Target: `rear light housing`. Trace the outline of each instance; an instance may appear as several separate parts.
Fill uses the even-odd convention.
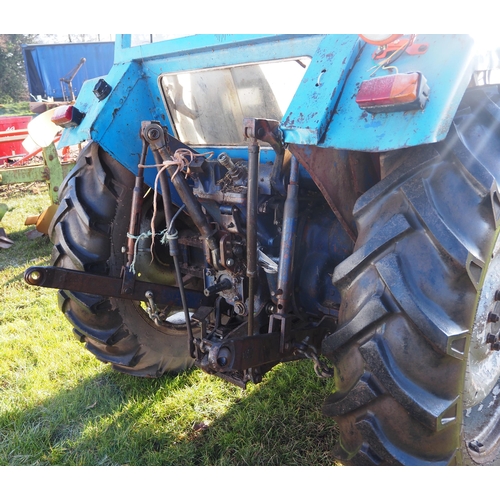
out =
[[[51,120],[55,125],[65,128],[69,128],[77,126],[80,124],[84,116],[75,106],[71,105],[64,105],[56,108],[52,117]]]
[[[430,90],[426,78],[420,73],[419,72],[407,73],[390,75],[374,78],[362,82],[356,98],[356,102],[360,108],[371,113],[392,112],[397,111],[420,110],[424,108],[429,97]]]
[[[368,43],[373,45],[382,46],[386,45],[398,39],[404,35],[400,34],[359,34],[358,36],[363,40]]]

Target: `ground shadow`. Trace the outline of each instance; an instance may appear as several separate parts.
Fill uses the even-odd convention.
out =
[[[338,436],[334,422],[321,414],[321,404],[332,389],[332,383],[317,379],[310,364],[305,361],[278,367],[266,376],[262,384],[249,394],[235,388],[229,391],[227,410],[216,418],[202,406],[210,402],[211,392],[220,391],[223,380],[213,384],[210,376],[195,369],[176,377],[170,376],[155,380],[138,379],[105,369],[99,375],[81,381],[69,390],[63,390],[34,407],[13,411],[0,417],[0,465],[299,465],[335,465],[332,450]],[[181,406],[176,410],[175,401],[178,396]],[[196,384],[203,384],[203,391],[197,391]],[[186,419],[179,428],[178,418]]]

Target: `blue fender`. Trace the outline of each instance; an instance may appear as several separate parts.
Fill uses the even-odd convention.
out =
[[[423,110],[371,114],[361,109],[355,101],[361,83],[370,79],[378,62],[373,59],[376,47],[357,40],[349,41],[350,45],[342,44],[346,37],[334,40],[329,51],[324,48],[331,42],[331,37],[326,37],[315,54],[314,63],[310,65],[303,82],[299,88],[286,114],[283,124],[285,142],[330,148],[372,152],[386,151],[440,141],[445,138],[457,109],[474,72],[476,60],[473,39],[466,35],[418,35],[418,44],[428,44],[428,50],[420,55],[403,54],[395,63],[393,71],[379,70],[374,76],[388,75],[396,71],[400,73],[419,72],[424,75],[430,88],[430,98]],[[323,133],[325,119],[327,125]],[[322,69],[327,71],[321,76]]]

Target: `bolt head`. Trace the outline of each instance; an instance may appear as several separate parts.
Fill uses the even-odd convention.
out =
[[[276,311],[276,306],[274,304],[270,303],[266,305],[266,313],[270,315],[275,313]]]
[[[239,315],[243,316],[247,314],[247,310],[245,305],[243,302],[239,301],[237,301],[234,305],[234,312],[238,315]]]
[[[495,323],[499,321],[500,320],[500,316],[497,314],[493,312],[490,312],[488,316],[488,322],[491,322]]]
[[[153,128],[153,129],[148,130],[147,135],[150,140],[155,140],[159,138],[160,136],[159,132],[157,129]]]
[[[478,453],[480,452],[480,450],[484,445],[476,440],[472,440],[474,441],[469,442],[469,448]]]
[[[486,343],[493,344],[497,341],[496,335],[489,333],[491,334],[488,334],[486,339]]]

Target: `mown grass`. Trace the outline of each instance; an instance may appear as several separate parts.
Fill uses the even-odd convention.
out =
[[[30,241],[25,237],[29,228],[24,226],[25,216],[39,213],[50,203],[46,188],[42,183],[29,186],[18,185],[0,189],[0,201],[12,208],[0,222],[15,244],[11,249],[0,250],[0,453],[0,465],[335,465],[331,451],[337,439],[335,423],[321,414],[321,403],[333,389],[332,381],[318,380],[309,361],[281,365],[266,375],[263,382],[244,391],[195,369],[177,376],[168,376],[157,380],[140,379],[116,373],[110,367],[97,361],[73,336],[69,324],[58,310],[55,290],[30,287],[23,282],[23,272],[29,265],[48,265],[52,246],[46,237]]]

